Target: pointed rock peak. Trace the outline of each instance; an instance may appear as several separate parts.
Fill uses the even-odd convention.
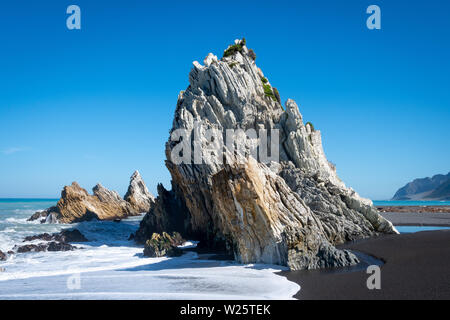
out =
[[[129,187],[124,199],[128,202],[139,212],[146,212],[149,210],[150,206],[154,201],[154,197],[148,190],[143,179],[138,171],[136,170],[131,177]]]
[[[237,56],[239,52],[242,56],[246,55],[249,56],[254,62],[256,59],[256,55],[252,49],[248,49],[246,45],[246,40],[247,39],[244,38],[240,39],[236,39],[233,44],[228,46],[228,48],[224,51],[222,60],[224,58]]]
[[[97,183],[94,187],[93,189],[104,189],[104,187],[100,184],[102,183]]]
[[[68,198],[69,197],[83,197],[88,196],[88,192],[83,188],[76,182],[71,182],[73,183],[69,186],[64,186],[64,187],[61,193],[61,198],[64,199]]]
[[[130,179],[131,181],[139,179],[140,180],[142,180],[142,178],[138,170],[136,170],[133,174]]]
[[[218,61],[218,60],[217,56],[212,53],[209,53],[207,57],[204,60],[204,65],[207,67],[209,67],[211,64],[219,62]]]
[[[71,187],[77,188],[81,188],[79,184],[75,181],[73,183],[72,181]]]
[[[92,190],[95,196],[96,195],[100,193],[109,193],[113,192],[103,186],[102,184],[98,183],[92,188]]]

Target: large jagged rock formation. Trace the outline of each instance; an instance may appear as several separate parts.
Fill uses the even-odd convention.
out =
[[[71,186],[65,186],[61,194],[61,197],[56,206],[52,207],[40,212],[35,213],[28,221],[40,219],[45,222],[52,223],[58,222],[63,223],[73,223],[95,219],[102,220],[109,220],[122,219],[130,216],[134,216],[148,211],[151,205],[154,201],[154,197],[149,193],[140,174],[136,171],[132,176],[130,180],[130,185],[124,201],[116,191],[111,191],[99,184],[93,188],[93,195],[90,195],[86,190],[82,188],[74,181]]]
[[[195,61],[189,76],[190,84],[186,91],[180,93],[171,132],[172,138],[166,144],[166,165],[172,175],[172,191],[167,191],[160,187],[158,198],[142,222],[136,236],[137,241],[144,242],[151,237],[153,232],[178,231],[185,237],[194,237],[205,245],[213,247],[222,246],[233,252],[237,260],[246,263],[260,262],[285,265],[293,269],[308,269],[321,267],[344,266],[356,263],[357,259],[352,253],[335,249],[334,245],[347,241],[396,231],[392,224],[379,215],[370,200],[360,198],[356,192],[346,187],[337,175],[335,167],[327,160],[322,147],[320,132],[309,123],[305,124],[294,100],[287,100],[285,111],[280,103],[278,90],[274,89],[254,62],[254,52],[248,50],[244,41],[237,40],[225,52],[221,60],[210,53],[204,61],[204,66]],[[220,142],[226,140],[228,129],[256,130],[267,129],[267,140],[258,140],[250,134],[242,140],[247,154],[236,153],[232,145],[227,144],[222,148]],[[259,142],[259,150],[273,140],[278,148],[272,148],[272,156],[279,155],[272,161],[263,161],[251,152]],[[192,132],[192,136],[184,139],[179,137],[178,128]],[[214,130],[220,134],[212,139],[206,130]],[[183,145],[195,148],[192,154],[186,151]],[[271,130],[279,132],[279,141]],[[201,154],[201,164],[194,158]],[[179,162],[180,155],[186,161]]]

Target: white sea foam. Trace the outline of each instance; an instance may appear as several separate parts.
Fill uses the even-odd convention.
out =
[[[127,241],[130,234],[136,230],[142,217],[134,217],[119,223],[111,222],[86,222],[73,225],[54,225],[26,222],[30,212],[22,211],[0,220],[0,250],[6,251],[22,241],[25,236],[57,232],[65,228],[77,227],[90,241],[86,243],[73,244],[80,250],[65,252],[36,252],[13,255],[0,265],[6,271],[0,272],[0,299],[289,299],[300,289],[298,285],[274,273],[284,269],[278,266],[262,265],[243,265],[230,261],[209,260],[209,256],[187,251],[181,258],[143,258],[143,248],[135,245],[133,241]],[[80,290],[68,290],[67,282],[69,278],[80,273]],[[190,241],[180,246],[185,249],[195,247],[196,241]]]

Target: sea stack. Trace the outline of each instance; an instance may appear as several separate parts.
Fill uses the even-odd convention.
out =
[[[135,211],[140,213],[144,213],[149,211],[151,205],[155,200],[154,196],[149,192],[139,172],[135,171],[130,180],[130,184],[127,192],[125,196],[124,195],[124,200],[131,204]]]
[[[36,212],[29,220],[30,221],[41,219],[41,222],[54,223],[73,223],[95,219],[102,220],[108,220],[123,219],[129,216],[134,216],[148,211],[151,205],[154,201],[154,197],[151,195],[138,171],[131,176],[128,192],[123,200],[116,191],[112,191],[98,184],[93,188],[93,194],[91,195],[76,182],[69,186],[65,186],[61,194],[61,197],[56,206],[52,207],[40,212]]]
[[[166,145],[166,165],[172,177],[172,191],[167,191],[162,186],[158,186],[158,198],[141,223],[135,239],[142,243],[151,238],[153,233],[180,232],[184,238],[200,240],[200,244],[213,248],[224,248],[234,255],[237,261],[244,263],[267,263],[288,266],[292,270],[353,265],[359,260],[350,252],[336,249],[335,245],[380,234],[397,232],[390,222],[381,217],[370,200],[361,198],[353,189],[347,188],[337,175],[335,166],[328,161],[323,151],[320,131],[310,123],[305,124],[296,103],[289,99],[283,109],[278,91],[256,65],[254,52],[247,48],[244,38],[228,47],[221,59],[210,53],[201,64],[195,61],[189,76],[189,87],[179,94],[171,134]],[[237,153],[227,145],[220,146],[219,142],[226,139],[227,129],[236,132],[261,132],[262,128],[268,135],[264,141],[269,145],[273,138],[277,146],[272,151],[279,149],[273,161],[263,161],[252,154]],[[252,150],[256,144],[261,150],[261,140],[248,135],[243,139],[245,143],[244,150]],[[191,154],[183,152],[184,161],[175,158],[183,143],[195,149]],[[186,141],[180,138],[179,129],[193,133]],[[221,136],[212,138],[207,134],[208,129],[219,132]],[[202,160],[194,159],[200,155]]]

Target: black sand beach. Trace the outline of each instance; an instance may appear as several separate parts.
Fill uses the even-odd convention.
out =
[[[397,226],[450,226],[450,213],[434,213],[428,212],[424,213],[412,212],[386,212],[380,214]]]
[[[396,235],[388,235],[347,244],[340,247],[365,253],[381,259],[386,263],[381,266],[381,290],[367,290],[366,281],[369,276],[365,269],[352,272],[337,272],[340,270],[282,272],[284,276],[300,285],[302,289],[296,294],[294,298],[306,300],[313,299],[335,300],[388,299],[450,299],[450,230],[442,230]]]

